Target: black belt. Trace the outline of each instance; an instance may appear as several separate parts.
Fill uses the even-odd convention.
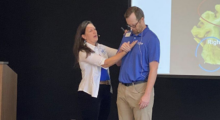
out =
[[[129,86],[142,83],[147,82],[146,80],[142,81],[138,81],[130,83],[125,83],[119,82],[122,84],[126,86]]]

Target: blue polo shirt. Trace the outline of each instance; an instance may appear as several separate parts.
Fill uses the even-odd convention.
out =
[[[136,35],[131,32],[124,35],[122,40],[120,46],[125,42],[131,41],[129,42],[131,43],[136,40],[138,40],[138,41],[131,51],[126,54],[122,59],[122,60],[119,77],[119,81],[123,83],[131,83],[136,81],[140,81],[147,80],[149,73],[149,63],[153,61],[157,61],[159,64],[160,54],[160,44],[159,40],[155,34],[150,30],[148,26],[146,26],[146,27],[143,31],[143,32],[138,35]]]

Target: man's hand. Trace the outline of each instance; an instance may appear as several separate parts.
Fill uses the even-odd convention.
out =
[[[150,102],[150,95],[146,95],[144,94],[141,99],[139,103],[139,108],[142,109],[148,106]]]

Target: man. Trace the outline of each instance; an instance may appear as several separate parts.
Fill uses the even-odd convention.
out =
[[[121,45],[125,42],[138,40],[137,44],[133,48],[121,61],[116,64],[121,67],[120,69],[117,101],[119,120],[152,120],[152,111],[154,99],[154,85],[156,80],[159,61],[160,55],[160,45],[159,40],[155,34],[151,31],[147,25],[145,25],[144,18],[144,13],[140,8],[136,7],[129,7],[124,15],[124,16],[128,25],[131,29],[131,31],[128,31],[124,36],[122,40]]]

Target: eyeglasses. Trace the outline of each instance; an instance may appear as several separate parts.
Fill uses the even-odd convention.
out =
[[[129,28],[136,28],[137,25],[141,19],[139,19],[137,23],[134,25],[133,26],[127,25]]]

